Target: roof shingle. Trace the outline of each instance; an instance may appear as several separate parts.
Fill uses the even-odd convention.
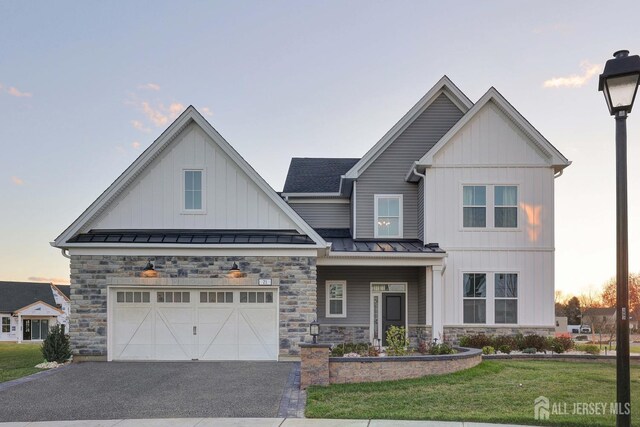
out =
[[[36,302],[41,301],[53,307],[57,306],[53,294],[50,283],[18,282],[0,281],[0,313],[12,313],[17,310]]]
[[[283,190],[284,193],[334,193],[339,191],[340,181],[340,177],[350,170],[360,159],[356,158],[292,158]]]

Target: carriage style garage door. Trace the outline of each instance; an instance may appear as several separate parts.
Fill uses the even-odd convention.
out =
[[[130,289],[116,288],[110,290],[110,359],[115,360],[278,360],[278,327],[277,288],[246,289]]]

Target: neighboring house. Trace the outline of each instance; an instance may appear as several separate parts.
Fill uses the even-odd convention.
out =
[[[610,333],[614,331],[616,322],[616,307],[607,308],[601,307],[603,308],[588,308],[582,312],[582,320],[584,325],[589,325],[594,333]]]
[[[50,283],[12,282],[0,281],[0,341],[13,341],[17,342],[30,341],[40,341],[45,339],[51,327],[57,324],[61,324],[68,328],[68,315],[70,310],[69,297],[69,286],[54,285]]]
[[[556,336],[560,335],[564,335],[571,332],[568,325],[568,318],[565,316],[556,316],[555,319],[555,332]]]
[[[52,243],[70,258],[72,299],[70,332],[74,354],[84,359],[119,360],[174,360],[279,359],[298,356],[300,343],[310,341],[309,322],[319,320],[321,342],[361,341],[385,344],[385,331],[392,325],[405,326],[413,343],[420,338],[454,339],[467,333],[537,333],[554,334],[554,180],[570,163],[492,87],[475,105],[445,76],[361,159],[321,158],[293,158],[282,194],[277,194],[193,107],[189,107],[87,210]]]

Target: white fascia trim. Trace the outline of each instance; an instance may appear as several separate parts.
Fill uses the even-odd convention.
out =
[[[439,95],[443,93],[450,99],[465,113],[474,105],[455,84],[445,75],[381,138],[343,177],[348,178],[357,179],[360,175],[393,141],[397,135],[409,126]]]
[[[421,267],[442,265],[443,258],[384,258],[370,257],[366,258],[350,257],[333,257],[329,258],[318,258],[316,266],[398,266],[407,267],[414,266]]]
[[[54,241],[54,246],[62,247],[66,241],[97,217],[169,144],[184,128],[192,122],[196,123],[265,193],[298,227],[298,231],[305,234],[321,246],[326,246],[326,242],[304,221],[246,161],[211,125],[193,106],[190,106],[133,162],[96,201]]]
[[[526,135],[545,158],[546,161],[557,170],[561,170],[572,164],[547,140],[492,86],[478,101],[416,164],[422,168],[431,167],[435,154],[459,132],[487,103],[492,102],[504,114]]]
[[[272,256],[290,256],[317,257],[318,253],[317,249],[272,248],[257,249],[255,248],[230,248],[226,249],[218,248],[162,248],[106,248],[74,248],[69,251],[71,256],[89,255],[104,256]]]
[[[447,257],[447,253],[436,253],[414,252],[338,252],[330,252],[325,259],[332,258],[367,258],[386,259],[390,258],[394,259],[405,258],[412,259],[416,258],[423,259],[441,259]]]
[[[334,198],[298,198],[292,199],[288,199],[288,203],[293,205],[298,204],[349,204],[350,202],[348,198],[342,198],[338,199]]]
[[[346,196],[344,196],[339,192],[311,193],[313,192],[303,193],[287,193],[283,192],[282,191],[281,196],[286,198],[289,197],[322,197],[328,198],[330,197],[343,198]]]

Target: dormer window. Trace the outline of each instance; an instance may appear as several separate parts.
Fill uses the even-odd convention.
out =
[[[375,195],[375,238],[402,238],[403,232],[403,195]]]
[[[200,213],[204,211],[204,171],[196,169],[183,170],[183,187],[184,191],[183,196],[183,211],[186,213]]]

